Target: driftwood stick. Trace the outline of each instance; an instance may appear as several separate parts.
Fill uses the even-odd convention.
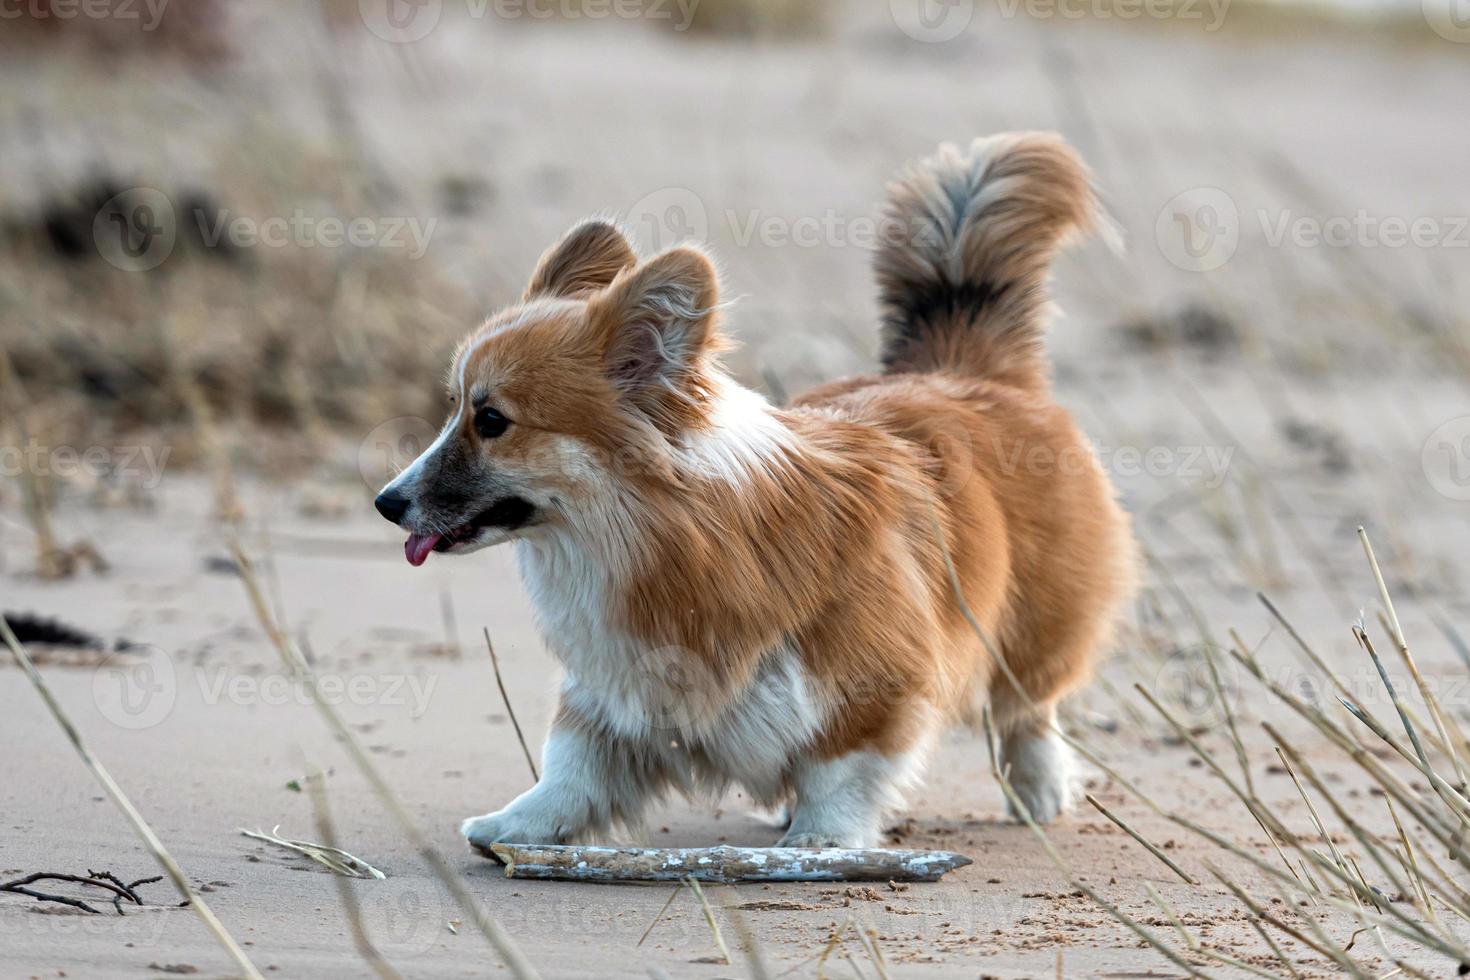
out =
[[[675,881],[690,877],[701,883],[725,884],[746,881],[936,881],[946,872],[971,864],[971,859],[952,852],[893,849],[712,847],[664,849],[566,845],[523,845],[492,843],[493,856],[505,866],[506,877],[596,882]]]

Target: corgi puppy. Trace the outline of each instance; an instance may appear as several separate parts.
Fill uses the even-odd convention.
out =
[[[721,369],[720,293],[715,267],[704,250],[686,244],[642,260],[616,226],[596,219],[576,226],[541,258],[519,303],[491,317],[461,344],[448,375],[449,418],[435,442],[380,493],[375,507],[406,532],[410,564],[512,541],[543,635],[565,672],[538,784],[502,808],[462,823],[469,844],[582,842],[641,827],[648,808],[672,789],[691,794],[740,787],[758,804],[788,808],[782,847],[871,847],[947,724],[988,703],[1014,790],[1036,820],[1054,819],[1069,803],[1069,750],[1055,733],[1057,702],[1084,681],[1135,576],[1129,523],[1084,436],[1051,395],[1043,339],[1049,266],[1065,239],[1094,225],[1095,201],[1086,168],[1063,140],[1048,134],[1009,134],[943,147],[892,183],[884,219],[892,234],[875,255],[882,314],[882,371],[828,384],[781,408],[736,383]]]

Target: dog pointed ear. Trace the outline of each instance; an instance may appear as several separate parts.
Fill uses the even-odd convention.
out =
[[[718,275],[710,259],[697,248],[682,246],[663,252],[635,269],[623,272],[603,293],[589,301],[589,319],[602,334],[605,367],[613,384],[666,434],[675,434],[694,420],[708,396],[708,367],[722,346],[717,327]]]
[[[527,300],[540,296],[579,297],[607,287],[621,270],[636,263],[636,254],[628,240],[619,229],[609,222],[594,219],[585,221],[571,229],[562,239],[542,255],[522,299]]]

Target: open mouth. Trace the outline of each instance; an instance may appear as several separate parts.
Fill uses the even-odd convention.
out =
[[[431,552],[446,552],[457,545],[473,541],[484,530],[490,528],[511,531],[526,525],[534,513],[535,505],[519,497],[509,497],[497,502],[469,521],[446,532],[425,534],[412,532],[405,543],[405,554],[409,563],[416,567],[423,564]]]

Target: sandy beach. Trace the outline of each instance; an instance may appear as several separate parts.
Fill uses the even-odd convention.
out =
[[[1090,162],[1122,246],[1085,242],[1058,266],[1052,346],[1058,394],[1094,440],[1149,553],[1147,583],[1096,683],[1066,709],[1065,726],[1156,803],[1274,862],[1277,850],[1229,788],[1133,687],[1155,691],[1213,761],[1236,778],[1238,755],[1207,670],[1214,649],[1255,792],[1315,848],[1357,847],[1345,830],[1323,841],[1262,720],[1295,745],[1345,811],[1383,835],[1394,831],[1380,788],[1227,654],[1235,630],[1275,682],[1350,723],[1327,684],[1256,595],[1265,593],[1345,687],[1385,720],[1395,711],[1350,629],[1358,617],[1385,654],[1379,593],[1355,529],[1367,528],[1419,668],[1455,719],[1470,717],[1470,682],[1455,637],[1470,634],[1470,401],[1465,383],[1470,131],[1464,123],[1465,48],[1429,29],[1263,26],[1257,13],[1225,10],[1221,21],[1036,18],[981,5],[952,40],[918,40],[883,5],[845,4],[808,33],[775,39],[616,23],[459,23],[456,9],[423,40],[395,45],[362,30],[337,38],[336,87],[321,81],[318,33],[252,19],[211,84],[181,88],[189,68],[163,59],[103,68],[68,59],[0,59],[6,97],[0,201],[8,213],[99,160],[151,187],[215,186],[236,217],[372,213],[382,236],[395,218],[405,261],[360,275],[345,259],[321,275],[342,319],[377,317],[373,290],[405,289],[398,316],[418,360],[323,376],[307,361],[295,370],[317,407],[309,423],[270,424],[277,403],[246,392],[256,418],[217,418],[240,487],[242,541],[261,571],[273,610],[414,818],[545,977],[755,977],[745,951],[727,966],[692,895],[678,896],[640,945],[671,888],[515,881],[466,849],[455,828],[531,786],[531,775],[500,698],[481,630],[493,636],[511,703],[534,752],[548,728],[559,675],[537,633],[510,548],[410,568],[398,533],[371,511],[372,494],[403,455],[394,435],[431,431],[440,370],[469,317],[515,298],[542,247],[583,214],[617,212],[651,249],[686,235],[707,241],[721,261],[736,377],[775,400],[875,363],[870,224],[887,175],[940,141],[1009,129],[1059,129]],[[393,822],[275,655],[226,547],[206,451],[178,417],[90,437],[129,467],[108,482],[56,472],[86,415],[114,411],[47,378],[94,315],[74,276],[24,251],[0,273],[1,336],[35,402],[72,427],[58,444],[36,422],[58,540],[91,542],[108,569],[42,579],[18,478],[0,487],[0,611],[54,618],[100,637],[104,651],[34,646],[48,685],[208,902],[266,976],[363,977],[333,875],[305,859],[240,835],[241,828],[316,839],[308,773],[320,768],[341,846],[385,872],[385,880],[349,880],[371,942],[404,977],[509,975]],[[1166,977],[1186,975],[1079,890],[1026,827],[1008,821],[978,731],[948,736],[889,842],[963,852],[975,862],[934,885],[788,884],[709,888],[733,949],[754,949],[773,977]],[[1280,964],[1214,866],[1280,915],[1308,915],[1377,977],[1392,970],[1391,954],[1435,977],[1454,971],[1448,958],[1305,898],[1149,808],[1116,780],[1088,766],[1085,789],[1194,877],[1187,883],[1086,802],[1046,832],[1070,874],[1164,938],[1178,938],[1150,889],[1210,948],[1269,972]],[[7,656],[0,664],[0,880],[40,871],[109,870],[130,881],[158,871]],[[150,906],[96,915],[0,893],[0,975],[7,977],[232,976],[232,964],[166,882],[142,887]],[[239,245],[245,265],[198,262],[198,276],[127,279],[125,308],[142,325],[161,303],[201,364],[213,333],[248,385],[272,376],[243,339],[257,321],[313,340],[327,328],[280,304],[267,277],[305,253],[300,243]],[[647,841],[655,846],[770,845],[780,833],[734,795],[659,808]],[[373,193],[332,169],[347,139],[372,161]],[[1271,935],[1309,978],[1341,969],[1281,932]],[[259,283],[213,292],[232,267],[259,271]],[[398,357],[367,337],[353,363]],[[44,140],[22,131],[28,111],[49,120]],[[1205,976],[1247,975],[1196,955]],[[270,162],[233,154],[245,141]]]

